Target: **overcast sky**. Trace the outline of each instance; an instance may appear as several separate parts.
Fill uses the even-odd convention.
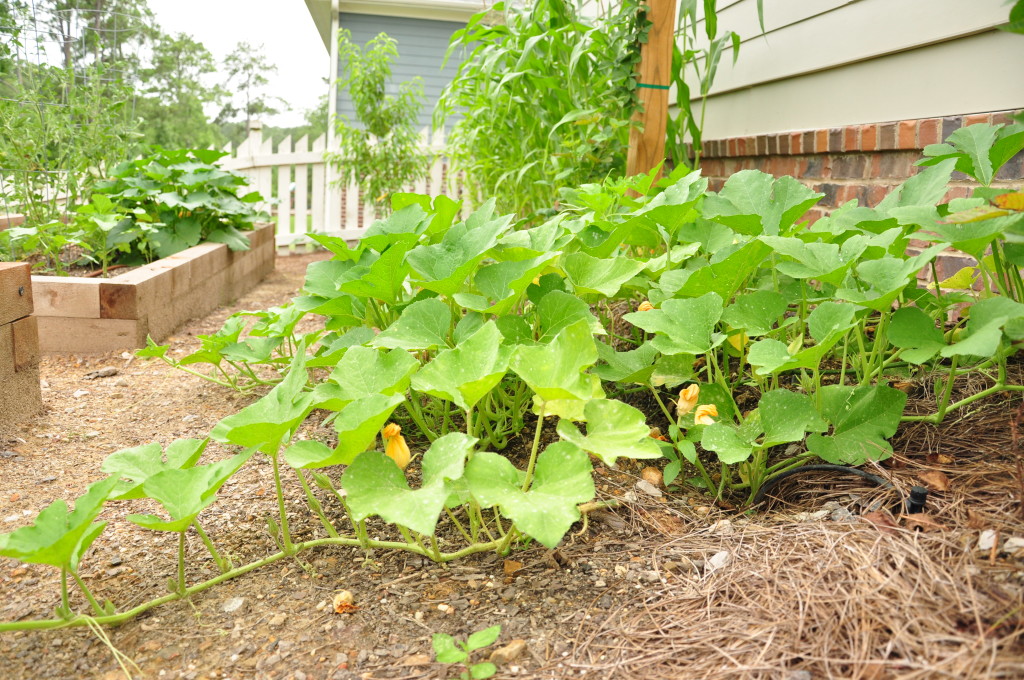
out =
[[[264,46],[264,54],[270,62],[277,65],[278,73],[270,75],[269,92],[285,100],[291,110],[264,121],[269,124],[286,126],[302,124],[302,110],[314,107],[318,98],[326,89],[325,79],[329,73],[329,55],[302,0],[149,0],[149,4],[163,30],[168,33],[187,33],[206,46],[219,62],[241,41]]]

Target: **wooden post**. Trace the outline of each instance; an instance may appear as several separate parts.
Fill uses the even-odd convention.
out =
[[[638,91],[640,103],[643,108],[633,119],[642,125],[631,130],[627,162],[627,176],[646,173],[665,159],[665,140],[674,35],[676,0],[646,0],[647,18],[651,23],[647,42],[641,48],[641,59],[638,75]]]

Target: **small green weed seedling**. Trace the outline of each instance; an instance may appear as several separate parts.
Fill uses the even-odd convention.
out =
[[[462,664],[467,668],[459,674],[460,680],[479,679],[488,678],[494,675],[498,669],[493,663],[487,662],[472,664],[467,663],[471,655],[475,651],[493,644],[501,633],[501,626],[497,625],[471,634],[465,642],[460,641],[447,634],[439,633],[433,635],[432,642],[437,662],[448,664]]]

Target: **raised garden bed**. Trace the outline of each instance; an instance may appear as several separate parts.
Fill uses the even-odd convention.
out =
[[[39,376],[39,350],[36,318],[31,316],[33,309],[32,284],[28,265],[21,263],[0,263],[0,386],[0,431],[42,409]]]
[[[160,342],[188,319],[203,315],[243,294],[263,279],[275,267],[274,225],[267,224],[246,235],[250,243],[249,251],[231,251],[225,244],[205,243],[110,279],[32,276],[32,288],[39,333],[39,349],[44,353],[69,352],[102,352],[143,347],[148,336]]]

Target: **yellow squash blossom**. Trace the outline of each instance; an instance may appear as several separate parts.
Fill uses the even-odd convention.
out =
[[[709,425],[714,423],[713,417],[718,417],[718,413],[716,405],[712,404],[708,404],[698,406],[695,413],[695,425]]]
[[[651,311],[655,309],[652,304],[647,300],[645,300],[639,304],[637,308],[638,313],[639,312]]]
[[[692,411],[697,404],[699,397],[699,385],[695,384],[691,384],[685,388],[680,392],[676,410],[677,417],[680,417]]]
[[[394,423],[390,423],[382,430],[381,434],[385,441],[385,454],[395,462],[401,470],[405,470],[409,463],[411,458],[410,450],[404,438],[401,434],[401,430],[400,426]]]

